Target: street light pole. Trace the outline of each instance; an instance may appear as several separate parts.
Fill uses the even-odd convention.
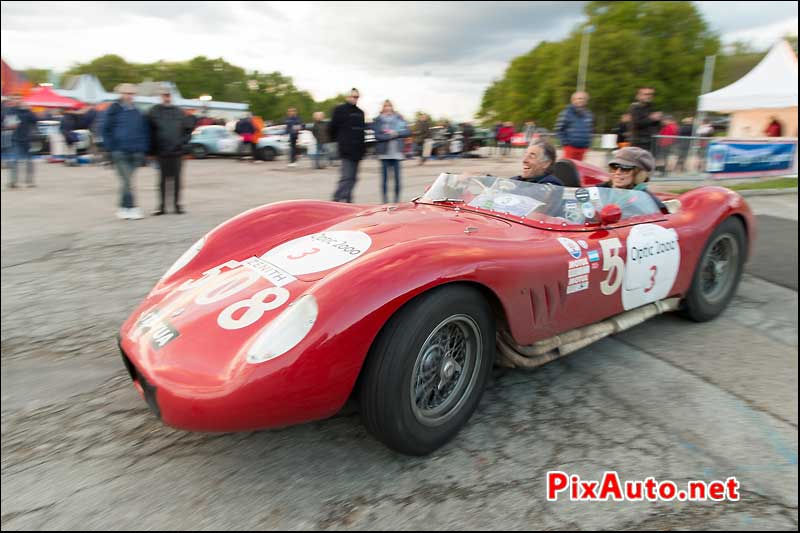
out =
[[[586,84],[586,73],[588,65],[590,35],[594,30],[593,26],[589,25],[584,28],[583,33],[579,59],[579,68],[576,92],[584,92]]]

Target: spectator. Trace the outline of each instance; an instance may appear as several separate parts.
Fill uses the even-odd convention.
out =
[[[26,161],[26,181],[28,187],[34,187],[34,169],[30,151],[31,136],[36,127],[37,118],[24,102],[21,94],[14,94],[10,99],[8,107],[3,107],[2,120],[2,127],[4,131],[4,138],[10,131],[11,143],[11,175],[8,188],[17,188],[18,172],[18,164],[20,160]]]
[[[422,165],[431,154],[433,145],[433,141],[430,137],[430,131],[431,125],[428,115],[423,113],[419,117],[415,125],[415,129],[414,138],[417,148],[420,152],[420,159],[419,164]]]
[[[665,116],[662,127],[659,132],[658,147],[659,148],[657,152],[658,156],[656,166],[656,171],[664,174],[669,170],[669,159],[674,153],[678,145],[676,137],[679,131],[677,123],[671,116]]]
[[[619,149],[630,145],[630,135],[631,131],[630,126],[631,116],[627,113],[621,116],[617,125],[613,131],[617,136],[617,145]]]
[[[103,137],[106,148],[112,155],[112,159],[121,181],[121,191],[120,206],[116,216],[121,219],[131,219],[135,220],[143,218],[141,211],[135,204],[132,181],[135,170],[144,164],[145,155],[149,149],[149,129],[146,117],[133,105],[133,98],[136,93],[136,86],[129,83],[124,83],[117,86],[116,90],[120,95],[119,100],[111,105],[107,112],[103,130]]]
[[[510,154],[511,144],[511,140],[515,132],[513,122],[508,121],[500,128],[497,134],[497,138],[498,142],[501,147],[501,155],[504,156]]]
[[[382,165],[382,199],[384,204],[388,202],[387,188],[389,169],[392,169],[395,178],[394,201],[399,203],[401,185],[400,168],[400,163],[403,158],[403,139],[410,134],[407,124],[400,114],[395,113],[392,103],[385,99],[381,114],[376,117],[373,122],[373,128],[377,143],[376,150]]]
[[[651,87],[641,87],[637,93],[637,100],[629,107],[629,113],[631,116],[631,136],[630,141],[632,145],[648,151],[652,149],[652,138],[659,130],[661,126],[662,113],[653,110],[652,100],[656,91]]]
[[[688,167],[688,160],[692,142],[693,126],[693,117],[685,117],[681,122],[678,132],[680,138],[678,142],[679,146],[678,153],[678,160],[676,166],[676,171],[686,171]]]
[[[764,131],[764,134],[768,137],[782,137],[782,125],[775,116],[771,116],[771,121]]]
[[[365,121],[363,112],[356,104],[360,96],[359,90],[352,88],[346,102],[339,105],[333,111],[330,129],[331,138],[338,143],[338,152],[342,164],[341,177],[333,197],[334,201],[352,203],[352,192],[357,180],[358,165],[365,153],[364,139]]]
[[[474,127],[472,126],[471,122],[467,121],[467,122],[462,123],[461,127],[462,131],[462,137],[463,145],[462,156],[465,156],[471,152],[473,148]]]
[[[297,114],[295,107],[290,107],[287,112],[286,125],[287,132],[289,136],[290,150],[290,162],[288,166],[292,167],[296,166],[297,152],[297,142],[300,131],[304,129],[302,119]]]
[[[531,120],[525,123],[524,131],[526,144],[529,145],[537,137],[536,130],[536,125],[535,121]]]
[[[329,124],[325,120],[325,116],[324,112],[318,111],[313,114],[313,120],[312,133],[314,136],[316,143],[316,147],[314,161],[315,168],[318,169],[322,168],[321,163],[320,163],[323,157],[330,157],[328,149],[330,144]]]
[[[567,158],[582,161],[586,152],[591,144],[593,129],[593,113],[587,108],[588,98],[588,93],[581,91],[573,93],[570,104],[559,115],[555,127],[555,131],[563,147],[563,156]]]
[[[77,165],[77,145],[80,139],[76,132],[80,127],[78,114],[72,110],[65,110],[60,122],[60,131],[64,139],[66,145],[65,164],[70,165]]]
[[[162,103],[154,106],[149,113],[149,119],[151,135],[151,150],[157,157],[160,171],[159,192],[159,201],[157,209],[151,214],[155,216],[162,215],[166,212],[166,192],[167,184],[171,181],[173,189],[173,202],[175,214],[184,214],[180,201],[182,159],[184,147],[188,142],[192,130],[191,125],[181,109],[172,104],[171,86],[166,85],[161,88]]]
[[[234,132],[240,136],[244,145],[249,145],[252,161],[255,161],[255,144],[254,140],[255,128],[252,121],[252,113],[248,113],[237,121],[234,130]],[[243,150],[240,154],[240,160],[245,157]]]

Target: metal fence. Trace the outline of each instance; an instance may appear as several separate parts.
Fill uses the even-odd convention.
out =
[[[651,177],[664,181],[671,179],[679,180],[696,179],[706,179],[706,164],[708,148],[713,139],[708,137],[684,136],[665,136],[657,135],[652,138],[651,150],[656,162],[656,168]]]

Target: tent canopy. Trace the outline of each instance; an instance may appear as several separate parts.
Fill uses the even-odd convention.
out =
[[[759,64],[744,76],[732,84],[713,92],[701,95],[698,110],[728,113],[739,110],[796,108],[798,104],[798,74],[797,57],[787,41],[779,41],[770,51]]]
[[[23,101],[29,106],[34,107],[65,108],[74,109],[83,107],[82,103],[74,99],[62,96],[58,94],[49,87],[45,86],[39,86],[32,89]]]

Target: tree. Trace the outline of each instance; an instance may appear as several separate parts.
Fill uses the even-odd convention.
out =
[[[132,83],[142,82],[142,78],[139,66],[126,62],[121,56],[110,54],[97,58],[86,64],[76,64],[67,71],[66,76],[74,75],[89,74],[96,76],[104,87],[108,90],[112,90],[119,84],[127,82]]]
[[[576,86],[581,37],[586,24],[593,26],[587,75],[587,90],[590,94],[590,105],[596,116],[596,131],[606,131],[629,106],[639,86],[652,85],[656,90],[655,104],[659,109],[676,114],[691,113],[695,107],[700,88],[705,57],[718,53],[720,40],[709,28],[691,2],[616,2],[598,1],[588,3],[584,10],[588,21],[575,28],[567,38],[555,43],[543,42],[529,52],[512,60],[503,78],[492,83],[484,94],[479,116],[486,122],[511,120],[519,124],[533,118],[541,126],[552,127],[559,112],[567,103]]]

